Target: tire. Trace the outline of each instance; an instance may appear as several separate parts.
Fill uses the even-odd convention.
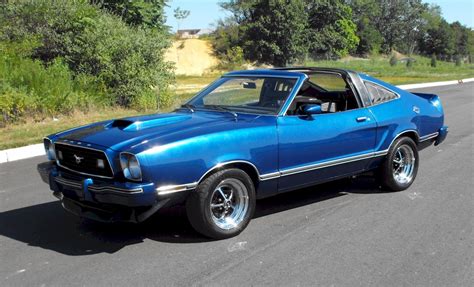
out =
[[[414,141],[408,137],[401,137],[394,142],[390,148],[385,160],[379,169],[378,178],[384,188],[393,191],[400,191],[405,190],[411,186],[415,179],[417,174],[419,162],[419,157],[417,147]]]
[[[254,184],[248,174],[239,169],[232,168],[216,172],[206,178],[199,184],[197,188],[188,198],[186,202],[186,210],[188,219],[194,229],[198,232],[210,238],[219,239],[229,238],[237,235],[245,229],[253,216],[255,209],[256,200]]]

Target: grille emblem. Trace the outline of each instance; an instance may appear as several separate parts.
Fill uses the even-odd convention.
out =
[[[75,153],[74,156],[76,164],[80,164],[84,158],[84,157],[77,156]]]

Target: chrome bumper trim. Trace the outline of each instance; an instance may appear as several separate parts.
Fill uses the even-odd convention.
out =
[[[198,182],[194,182],[192,183],[177,185],[171,185],[161,186],[155,189],[159,195],[165,195],[173,193],[191,190],[195,189],[198,185]]]
[[[97,185],[92,185],[88,186],[88,191],[92,191],[98,193],[105,193],[109,192],[125,194],[133,194],[142,193],[143,189],[141,188],[127,189],[114,186],[104,185],[105,186]],[[54,177],[55,181],[60,184],[67,186],[73,187],[78,189],[82,189],[84,187],[83,186],[82,182],[78,181],[71,180],[65,179],[61,177]]]

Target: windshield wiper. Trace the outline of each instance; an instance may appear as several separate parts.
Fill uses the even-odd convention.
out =
[[[233,115],[236,120],[238,116],[237,113],[236,113],[230,109],[219,105],[204,105],[205,108],[209,108],[225,112],[227,112]]]
[[[182,108],[186,108],[189,109],[193,114],[195,111],[195,106],[191,104],[185,104],[181,105]]]

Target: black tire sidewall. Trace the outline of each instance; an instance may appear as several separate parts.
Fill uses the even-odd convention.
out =
[[[194,193],[190,195],[186,203],[187,212],[188,218],[192,226],[200,233],[211,238],[220,239],[236,236],[244,230],[253,216],[255,209],[256,201],[255,188],[253,182],[247,173],[239,169],[232,168],[216,172],[205,178],[198,186]],[[244,219],[234,228],[228,230],[222,229],[216,225],[212,219],[212,215],[209,207],[213,192],[220,182],[229,178],[234,178],[239,180],[246,186],[249,199],[249,205]]]
[[[414,181],[417,175],[419,163],[419,156],[416,144],[411,138],[407,137],[403,137],[396,140],[389,150],[388,154],[384,163],[382,167],[381,173],[383,186],[394,191],[401,191],[406,189],[410,187]],[[401,183],[397,181],[394,177],[393,172],[393,164],[392,164],[395,154],[398,149],[401,145],[408,145],[412,149],[415,159],[413,174],[412,178],[409,182],[405,183]]]

